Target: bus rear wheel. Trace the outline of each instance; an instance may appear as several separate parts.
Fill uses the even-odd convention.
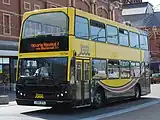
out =
[[[141,97],[141,90],[139,85],[136,85],[134,89],[135,94],[134,92],[135,96],[134,95],[135,99],[140,99]]]
[[[93,100],[92,107],[95,108],[99,108],[104,106],[105,100],[105,94],[103,90],[102,89],[98,89],[95,94]]]

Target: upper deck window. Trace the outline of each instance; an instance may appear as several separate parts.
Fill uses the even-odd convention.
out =
[[[92,20],[90,20],[90,24],[91,34],[91,39],[96,41],[105,42],[106,40],[105,28],[105,24]]]
[[[129,46],[129,42],[128,31],[123,29],[119,29],[119,39],[120,45],[127,46]]]
[[[129,34],[130,36],[130,46],[135,48],[139,48],[139,37],[137,33],[130,32]]]
[[[89,39],[89,27],[88,20],[89,19],[85,18],[79,16],[76,16],[75,19],[75,35],[77,38],[88,39]]]
[[[68,34],[68,18],[66,14],[62,12],[53,12],[51,13],[45,13],[33,15],[29,17],[25,21],[23,27],[23,31],[22,36],[23,40],[25,38],[31,38],[41,35],[45,35],[43,36],[47,35],[58,36],[63,36]]]
[[[148,50],[148,37],[143,35],[140,35],[140,48],[144,50]]]
[[[118,32],[117,28],[113,26],[107,25],[107,42],[115,44],[118,44]]]

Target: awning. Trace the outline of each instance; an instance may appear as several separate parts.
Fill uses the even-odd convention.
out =
[[[16,41],[11,40],[13,41],[4,40],[0,40],[0,50],[6,50],[13,51],[11,50],[16,51],[18,51],[18,41],[14,40]]]

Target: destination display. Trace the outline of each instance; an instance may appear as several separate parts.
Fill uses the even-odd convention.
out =
[[[52,36],[54,37],[50,37],[32,38],[22,39],[21,42],[20,53],[38,52],[42,52],[57,51],[68,51],[69,47],[68,42],[68,37],[66,36],[62,36],[58,37],[56,36]]]
[[[34,43],[29,46],[36,51],[50,50],[58,50],[59,48],[59,41],[52,41],[54,42],[50,42],[46,43],[48,42],[40,43],[34,44],[36,43]]]

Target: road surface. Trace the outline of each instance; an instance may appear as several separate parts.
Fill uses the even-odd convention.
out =
[[[157,85],[152,85],[152,92],[150,95],[146,96],[141,99],[136,101],[130,100],[125,101],[121,102],[113,103],[103,108],[99,109],[91,109],[90,107],[77,109],[71,110],[66,110],[64,105],[63,110],[59,111],[56,110],[59,108],[52,109],[49,107],[39,107],[23,106],[19,106],[13,101],[12,103],[11,101],[9,105],[0,105],[0,120],[160,120],[160,116],[159,118],[160,112],[160,86],[159,84]]]

